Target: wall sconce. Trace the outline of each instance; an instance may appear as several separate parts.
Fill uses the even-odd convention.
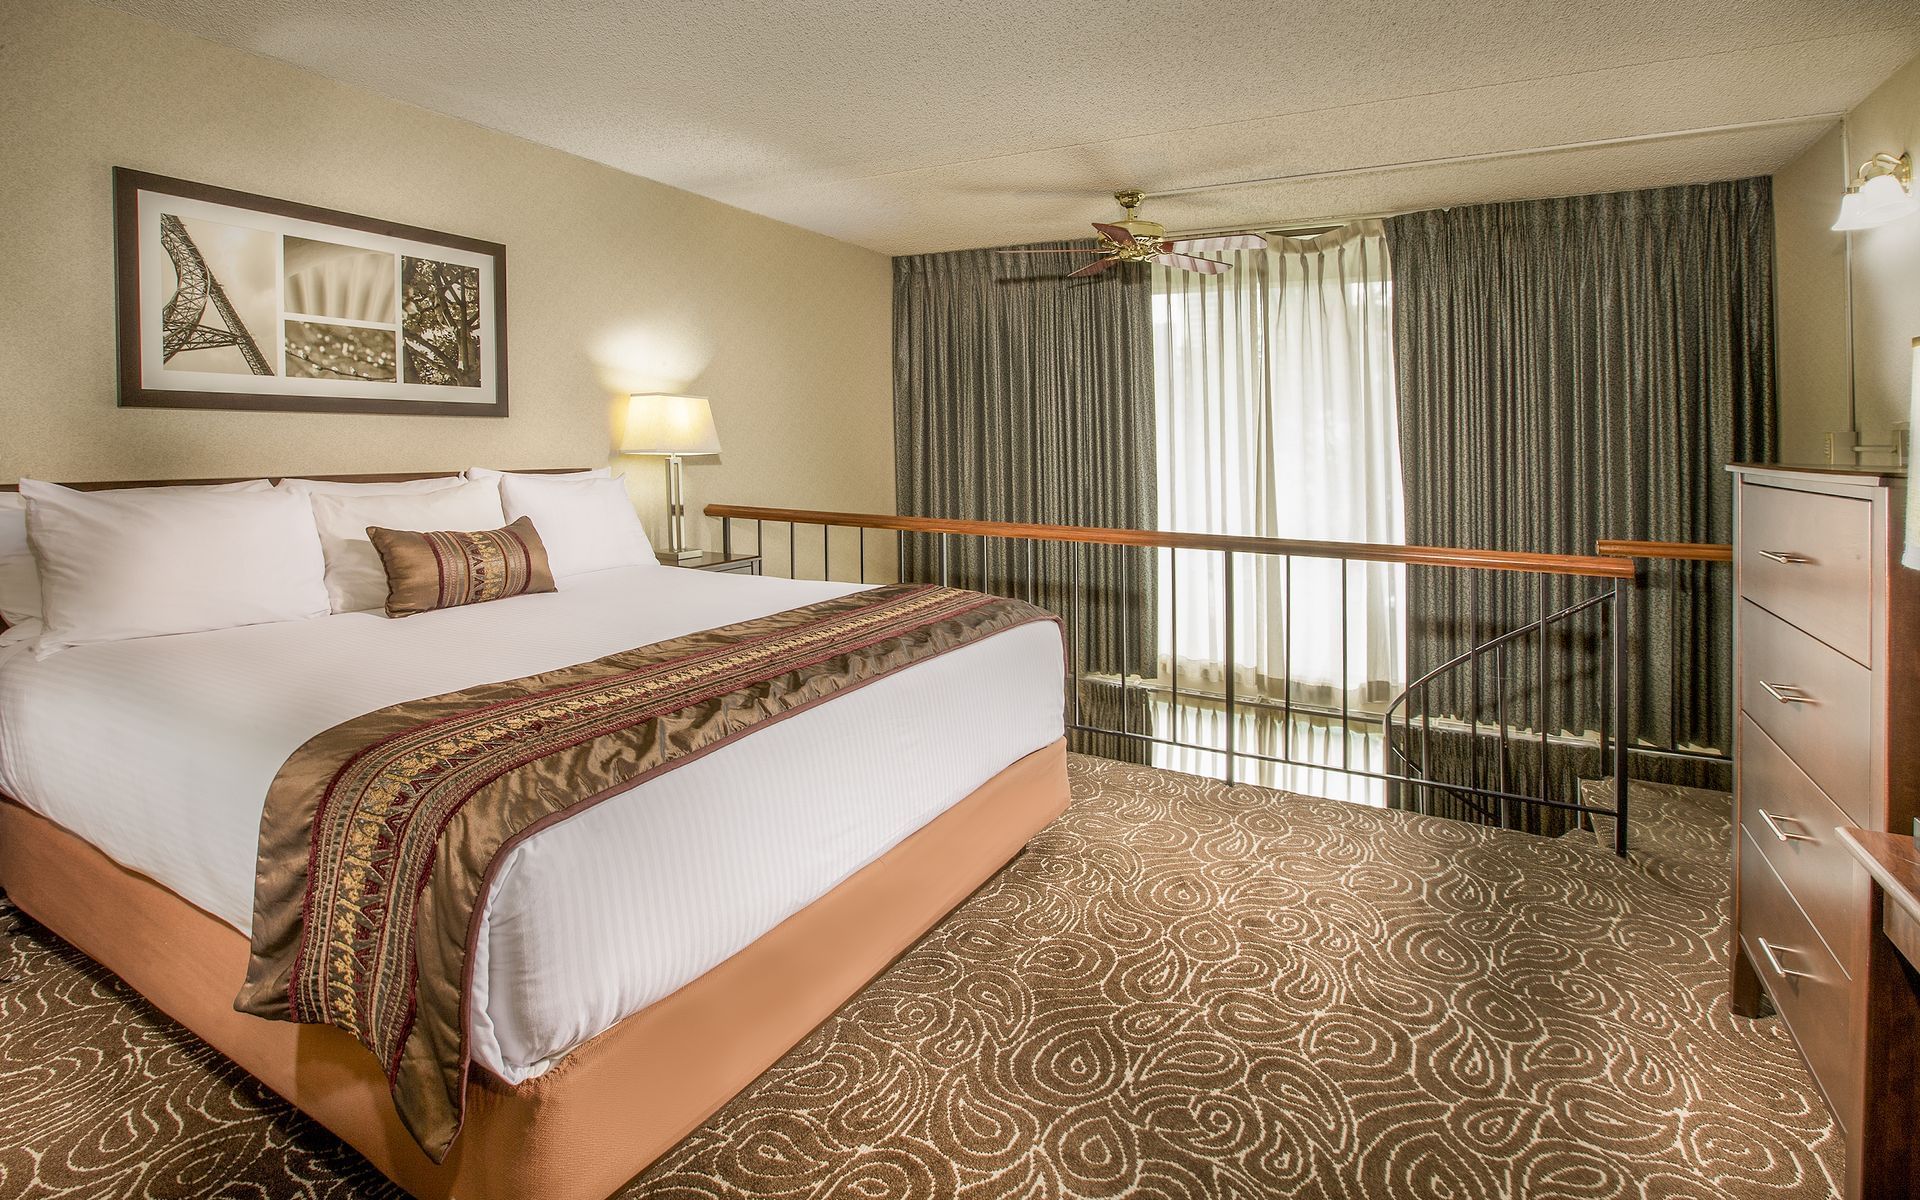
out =
[[[1880,152],[1861,165],[1843,198],[1838,217],[1832,227],[1836,232],[1869,229],[1920,213],[1920,197],[1912,193],[1912,162],[1910,154],[1904,153],[1897,157]]]

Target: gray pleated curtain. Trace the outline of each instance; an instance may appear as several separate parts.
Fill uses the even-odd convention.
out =
[[[902,514],[1055,524],[1151,529],[1156,513],[1151,283],[1146,270],[1114,269],[1083,279],[1063,278],[1079,260],[1062,256],[1012,256],[981,249],[894,259],[894,392],[898,505]],[[952,583],[1032,599],[1068,617],[1074,661],[1081,673],[1112,677],[1153,674],[1157,660],[1155,576],[1151,551],[951,537],[947,539],[948,577]],[[1088,681],[1076,696],[1083,725],[1150,734],[1148,700],[1137,688],[1125,697],[1112,682]],[[934,579],[939,571],[939,539],[923,536],[906,539],[908,577]],[[1079,738],[1077,748],[1115,758],[1147,762],[1150,744],[1133,738]]]
[[[1394,278],[1395,344],[1409,543],[1590,555],[1600,538],[1722,542],[1731,538],[1731,484],[1723,468],[1731,461],[1772,459],[1777,444],[1773,330],[1773,220],[1769,180],[1752,180],[1422,212],[1386,221]],[[1654,741],[1731,748],[1731,573],[1724,565],[1655,565],[1627,621],[1636,687],[1630,728]],[[1482,575],[1471,598],[1461,572],[1412,567],[1407,584],[1411,677],[1463,652],[1476,628],[1483,639],[1592,592],[1592,581],[1555,581],[1542,590],[1530,580]],[[1601,727],[1600,622],[1591,618],[1549,644],[1546,728],[1579,732]],[[1510,724],[1539,726],[1537,641],[1528,640],[1505,657],[1509,675],[1528,682],[1497,698],[1484,663],[1478,711],[1491,724],[1500,698]],[[1589,755],[1546,764],[1564,797],[1573,775],[1609,773]],[[1461,779],[1487,748],[1461,736],[1440,749]],[[1472,707],[1462,681],[1433,692],[1432,712],[1460,715]],[[1680,771],[1674,781],[1725,784],[1721,772]],[[1635,774],[1663,776],[1652,759],[1635,762]]]

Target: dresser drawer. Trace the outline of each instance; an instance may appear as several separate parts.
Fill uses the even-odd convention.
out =
[[[1839,842],[1834,830],[1852,823],[1760,728],[1743,717],[1740,744],[1740,823],[1760,849],[1835,958],[1850,976],[1857,976],[1857,926],[1865,920],[1868,899],[1852,857]]]
[[[1740,701],[1742,710],[1859,826],[1874,826],[1869,787],[1873,727],[1871,671],[1752,603],[1743,601],[1740,606]]]
[[[1748,483],[1741,485],[1738,561],[1741,594],[1863,664],[1872,663],[1872,504],[1867,500],[1794,491]]]
[[[1841,1125],[1851,1128],[1857,1124],[1851,1101],[1859,1065],[1852,1044],[1850,982],[1758,849],[1749,830],[1741,830],[1739,939]]]

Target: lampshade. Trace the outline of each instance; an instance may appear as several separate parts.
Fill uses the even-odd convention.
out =
[[[709,455],[719,453],[721,448],[707,398],[664,394],[634,394],[630,396],[622,453],[632,455]]]
[[[1876,227],[1920,212],[1920,197],[1913,194],[1903,182],[1893,174],[1882,174],[1866,180],[1856,189],[1849,190],[1843,197],[1840,213],[1832,228],[1837,231],[1862,230]]]

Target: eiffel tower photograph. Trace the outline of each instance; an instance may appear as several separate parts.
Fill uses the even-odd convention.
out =
[[[117,167],[114,171],[122,406],[465,416],[505,416],[505,247],[498,243]]]
[[[163,360],[168,369],[268,376],[276,374],[269,357],[273,344],[263,344],[254,329],[270,335],[275,315],[276,236],[270,233],[163,213],[160,218],[160,241],[172,266],[176,284],[161,313]]]

